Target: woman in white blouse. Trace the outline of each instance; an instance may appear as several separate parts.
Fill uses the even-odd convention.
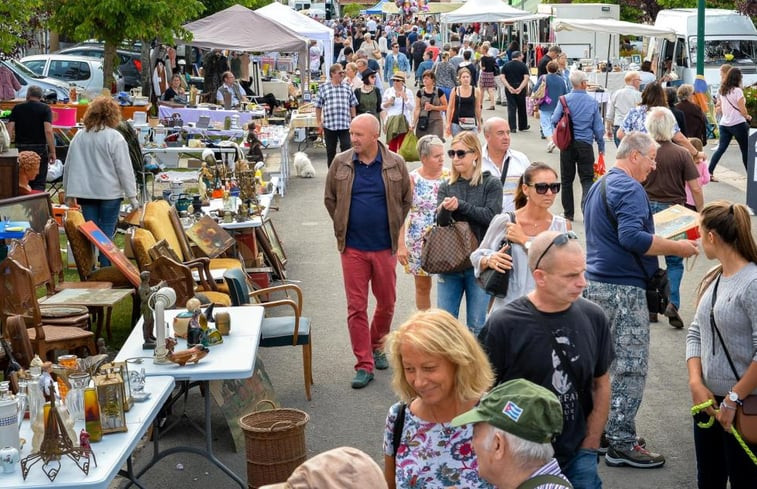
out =
[[[396,72],[391,79],[392,83],[391,87],[387,88],[384,93],[382,99],[382,105],[386,118],[403,113],[409,126],[411,125],[415,106],[415,98],[411,90],[406,87],[405,82],[405,74],[401,72]],[[387,145],[390,150],[396,152],[402,144],[406,133],[403,133],[388,141]]]

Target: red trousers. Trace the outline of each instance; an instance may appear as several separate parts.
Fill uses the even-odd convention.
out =
[[[346,247],[341,257],[348,311],[347,321],[353,352],[357,360],[355,368],[373,372],[374,368],[373,351],[381,348],[383,338],[389,332],[393,317],[396,299],[396,267],[397,259],[390,249],[379,251],[363,251]],[[370,326],[367,313],[369,285],[376,300],[376,306]]]

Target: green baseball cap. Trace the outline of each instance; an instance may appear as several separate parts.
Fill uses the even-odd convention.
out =
[[[456,426],[485,422],[511,434],[536,443],[547,443],[552,441],[553,437],[561,433],[563,424],[562,409],[560,402],[556,395],[549,390],[525,379],[513,379],[497,386],[483,396],[477,406],[453,419],[451,425]]]

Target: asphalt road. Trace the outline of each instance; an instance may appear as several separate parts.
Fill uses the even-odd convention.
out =
[[[383,465],[382,446],[385,419],[389,406],[397,400],[391,388],[391,370],[380,372],[367,388],[357,391],[350,389],[354,361],[346,328],[346,307],[340,263],[330,219],[323,205],[323,190],[326,174],[325,149],[307,148],[318,175],[312,179],[291,178],[286,197],[278,200],[279,212],[272,211],[272,217],[288,256],[287,275],[302,287],[305,299],[304,314],[312,318],[314,382],[311,402],[305,400],[300,348],[261,349],[258,353],[273,384],[278,402],[283,406],[300,409],[309,413],[310,419],[306,432],[308,457],[337,446],[349,445],[362,449]],[[649,448],[667,456],[666,466],[655,469],[609,468],[601,461],[599,469],[605,488],[694,488],[696,476],[687,377],[684,359],[686,330],[675,330],[664,320],[651,326],[651,357],[644,401],[637,417],[637,432],[647,439]],[[216,489],[232,488],[236,485],[217,469],[195,454],[176,454],[165,458],[141,479],[146,487],[212,487]],[[746,180],[738,149],[734,142],[715,171],[721,182],[708,184],[704,189],[706,201],[725,199],[746,203]],[[512,146],[528,155],[531,161],[544,161],[559,170],[559,151],[549,154],[539,136],[538,121],[531,120],[531,131],[513,134]],[[246,474],[245,452],[235,453],[229,432],[221,415],[215,410],[213,423],[216,454],[233,470],[242,475]],[[703,274],[716,264],[702,256],[689,264],[682,285],[682,315],[687,325],[694,313],[694,291]],[[398,297],[394,325],[402,323],[414,310],[413,279],[398,268]],[[168,446],[178,443],[202,444],[202,438],[193,428],[173,430],[163,442]],[[199,421],[202,401],[197,390],[190,393],[188,413]],[[136,454],[136,468],[142,466],[153,450],[149,445]],[[609,169],[614,160],[615,146],[608,141],[606,160]],[[496,112],[485,111],[486,118],[496,115],[506,117],[506,107],[497,106]],[[581,237],[584,223],[578,214],[573,227]],[[704,151],[710,156],[717,141],[711,141]],[[580,199],[580,189],[576,180],[573,194]],[[553,212],[562,213],[558,198]],[[123,486],[122,480],[117,479],[113,486]]]

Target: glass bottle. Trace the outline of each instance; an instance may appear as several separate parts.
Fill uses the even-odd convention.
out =
[[[84,391],[89,383],[90,377],[88,373],[73,373],[69,375],[69,381],[71,385],[66,401],[66,405],[71,416],[74,422],[85,420],[85,410]]]
[[[26,380],[21,380],[21,378],[18,382],[18,391],[16,396],[18,400],[18,421],[19,429],[24,418],[28,407],[28,393],[27,388],[28,384]]]
[[[87,387],[84,391],[85,423],[86,431],[89,433],[91,442],[99,442],[102,438],[103,434],[100,413],[100,408],[96,389],[93,387]]]
[[[30,373],[31,379],[28,384],[28,400],[30,419],[33,424],[37,420],[39,412],[41,411],[45,401],[40,383],[41,375],[41,368],[33,365],[30,369]]]
[[[0,381],[0,401],[8,400],[12,400],[13,398],[10,391],[10,382],[8,381]]]

